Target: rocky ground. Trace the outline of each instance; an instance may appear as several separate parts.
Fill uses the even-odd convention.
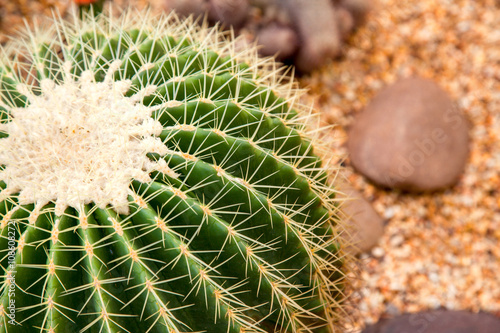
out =
[[[345,161],[346,175],[352,183],[372,204],[376,211],[385,221],[384,233],[377,246],[360,257],[355,286],[356,293],[351,300],[353,319],[348,328],[351,332],[359,332],[368,324],[403,313],[440,308],[485,311],[500,315],[500,131],[500,30],[498,26],[500,4],[494,0],[406,0],[377,0],[363,25],[342,46],[343,55],[300,79],[301,86],[309,88],[316,108],[320,111],[325,122],[338,125],[332,131],[334,149],[341,155],[347,156],[347,134],[356,117],[379,91],[399,78],[416,75],[433,80],[449,94],[459,110],[465,114],[471,125],[470,135],[471,143],[467,165],[456,186],[431,194],[410,194],[399,191],[380,189],[354,171],[348,157]],[[67,0],[0,0],[0,41],[4,42],[8,35],[23,23],[23,17],[30,19],[36,14],[49,14],[48,6],[56,7],[63,11],[69,6]],[[154,8],[162,8],[162,0],[153,0]],[[148,1],[136,0],[143,5]],[[123,4],[127,0],[115,1]]]
[[[355,117],[381,88],[404,76],[419,75],[433,80],[448,92],[471,122],[471,151],[465,171],[456,186],[436,194],[414,195],[379,189],[351,170],[349,160],[346,161],[352,183],[372,202],[376,211],[386,219],[385,233],[376,248],[361,256],[357,298],[352,305],[359,310],[357,319],[353,325],[354,331],[383,317],[435,308],[481,310],[500,314],[500,246],[500,146],[500,32],[498,25],[500,6],[494,1],[407,1],[379,0],[376,7],[368,16],[367,23],[350,38],[345,49],[345,57],[302,79],[300,83],[311,88],[317,99],[317,106],[328,123],[337,124],[337,150],[346,154],[347,129],[352,125]]]

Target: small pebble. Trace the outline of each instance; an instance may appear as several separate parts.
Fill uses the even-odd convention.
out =
[[[260,46],[259,53],[264,56],[276,56],[280,60],[286,59],[292,56],[297,50],[299,46],[299,42],[297,34],[291,27],[275,24],[271,24],[261,28],[258,32],[256,37],[257,41]]]
[[[244,24],[248,17],[248,14],[250,10],[250,5],[248,0],[208,0],[208,15],[209,19],[213,22],[220,22],[228,27],[239,28]]]
[[[390,241],[390,245],[393,247],[399,247],[404,241],[404,237],[401,235],[396,235],[392,237]]]
[[[372,249],[372,255],[375,257],[380,258],[384,256],[385,254],[385,252],[383,248],[379,247],[376,247]]]
[[[385,319],[374,325],[366,328],[362,333],[496,333],[500,332],[500,320],[491,314],[483,313],[472,313],[464,311],[449,311],[437,310],[434,311],[406,314],[390,319]]]
[[[356,254],[367,252],[376,245],[383,234],[384,222],[368,201],[356,190],[350,185],[344,182],[340,182],[337,187],[342,194],[338,197],[345,200],[340,207],[343,213],[348,219],[348,228],[349,234],[345,239],[348,245],[346,251]]]

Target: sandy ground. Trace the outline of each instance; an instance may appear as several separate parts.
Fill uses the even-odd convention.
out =
[[[380,243],[371,253],[362,255],[356,285],[357,293],[351,301],[355,314],[350,330],[358,331],[365,325],[383,317],[435,308],[482,310],[500,314],[500,82],[500,3],[490,0],[378,0],[364,26],[355,33],[345,46],[345,56],[300,81],[301,86],[310,88],[316,106],[327,123],[339,125],[332,132],[336,140],[333,148],[340,154],[345,154],[346,130],[355,116],[380,88],[403,76],[418,75],[433,79],[450,93],[460,109],[466,113],[472,124],[471,136],[472,140],[470,159],[464,175],[457,186],[442,193],[416,196],[377,189],[351,170],[346,160],[347,172],[354,185],[366,195],[380,215],[387,219],[386,232]],[[48,14],[47,6],[55,6],[63,11],[67,6],[68,0],[0,0],[0,41],[4,41],[8,35],[23,23],[23,16],[30,18],[37,13]]]
[[[356,187],[362,191],[387,222],[385,233],[378,247],[361,257],[357,296],[353,301],[358,317],[353,326],[355,330],[382,317],[435,308],[482,310],[500,314],[500,47],[500,3],[489,1],[412,0],[408,1],[380,0],[364,25],[348,42],[344,58],[301,80],[302,86],[308,86],[316,97],[317,106],[326,122],[338,125],[336,133],[336,150],[345,155],[346,131],[354,117],[380,88],[403,76],[418,75],[433,79],[447,91],[470,120],[472,142],[469,163],[458,185],[442,193],[417,196],[377,189],[351,170],[347,159],[349,177]]]

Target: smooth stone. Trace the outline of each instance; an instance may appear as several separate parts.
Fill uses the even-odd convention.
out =
[[[337,187],[342,194],[338,197],[346,200],[341,204],[340,208],[344,216],[348,218],[347,228],[348,234],[344,238],[347,245],[346,252],[356,255],[356,254],[365,253],[372,249],[378,242],[382,236],[384,231],[384,221],[367,200],[362,195],[362,194],[346,182],[340,181]]]
[[[496,333],[500,332],[500,319],[490,314],[482,312],[478,313],[473,313],[465,311],[456,311],[437,310],[432,311],[401,315],[392,319],[384,319],[372,326],[367,327],[362,333]]]
[[[348,11],[352,16],[356,26],[364,22],[366,15],[374,6],[374,2],[369,0],[340,0],[340,6]]]
[[[309,0],[277,0],[281,7],[288,12],[298,34],[300,42],[300,47],[295,58],[295,65],[298,70],[303,73],[308,73],[324,65],[329,60],[339,55],[341,50],[341,37],[337,20],[336,8],[332,5],[331,0],[316,0],[313,2]]]
[[[431,80],[415,77],[400,80],[380,91],[354,121],[349,131],[347,145],[351,162],[355,169],[376,184],[386,187],[418,192],[423,191],[432,191],[449,187],[457,182],[464,169],[468,156],[469,149],[468,120],[454,105],[447,93]]]
[[[259,53],[263,56],[276,56],[277,59],[285,59],[293,55],[296,51],[299,45],[298,37],[294,30],[290,27],[276,24],[271,24],[261,28],[257,34],[257,41],[260,46]]]
[[[215,22],[219,21],[228,26],[231,26],[235,28],[240,28],[245,22],[247,18],[250,11],[250,5],[248,0],[209,0],[208,3],[209,5],[208,16],[211,21]]]
[[[179,15],[187,17],[192,15],[196,18],[203,17],[208,9],[207,4],[204,0],[165,0],[164,6],[166,11],[175,10]]]
[[[355,26],[355,21],[353,16],[352,15],[346,8],[341,7],[336,10],[337,19],[339,27],[340,34],[342,37],[342,39],[347,39],[347,38],[353,30]]]

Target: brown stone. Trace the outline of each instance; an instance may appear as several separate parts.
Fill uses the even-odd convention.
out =
[[[398,81],[382,90],[367,106],[355,120],[349,131],[348,146],[351,162],[355,169],[375,183],[385,187],[416,191],[431,191],[448,187],[456,183],[462,173],[468,157],[469,140],[468,131],[469,125],[467,119],[454,105],[446,93],[433,81],[421,78],[406,78]]]
[[[208,0],[209,6],[208,16],[211,21],[215,22],[220,21],[225,25],[229,27],[240,28],[245,22],[250,11],[250,5],[247,0]]]
[[[370,11],[373,5],[373,1],[365,0],[341,0],[340,3],[340,7],[348,11],[352,16],[356,25],[358,25],[364,21],[367,13]]]
[[[472,313],[464,311],[454,311],[437,310],[432,311],[401,315],[392,319],[385,319],[374,325],[366,328],[362,333],[496,333],[500,332],[500,319],[488,313]]]
[[[357,254],[367,252],[376,245],[383,234],[384,228],[384,222],[368,201],[359,192],[346,182],[338,182],[337,187],[342,194],[339,197],[346,200],[341,204],[341,210],[344,216],[348,218],[347,229],[348,233],[344,238],[348,244],[346,251],[353,254]]]
[[[298,70],[304,73],[307,73],[322,66],[329,60],[340,54],[341,39],[335,8],[329,0],[317,0],[313,1],[307,0],[278,0],[278,2],[289,14],[297,32],[300,40],[300,48],[295,59],[295,64]]]
[[[174,10],[179,14],[186,17],[192,15],[196,18],[203,17],[208,9],[207,4],[205,0],[165,0],[164,6],[167,11]]]
[[[257,34],[257,40],[260,47],[259,53],[264,56],[275,56],[279,59],[285,59],[293,55],[297,49],[299,45],[298,37],[294,30],[290,27],[275,24],[271,24],[261,28]]]
[[[350,12],[346,9],[342,7],[339,7],[336,12],[339,28],[340,34],[344,40],[345,39],[350,35],[355,26],[355,22],[354,18]]]

